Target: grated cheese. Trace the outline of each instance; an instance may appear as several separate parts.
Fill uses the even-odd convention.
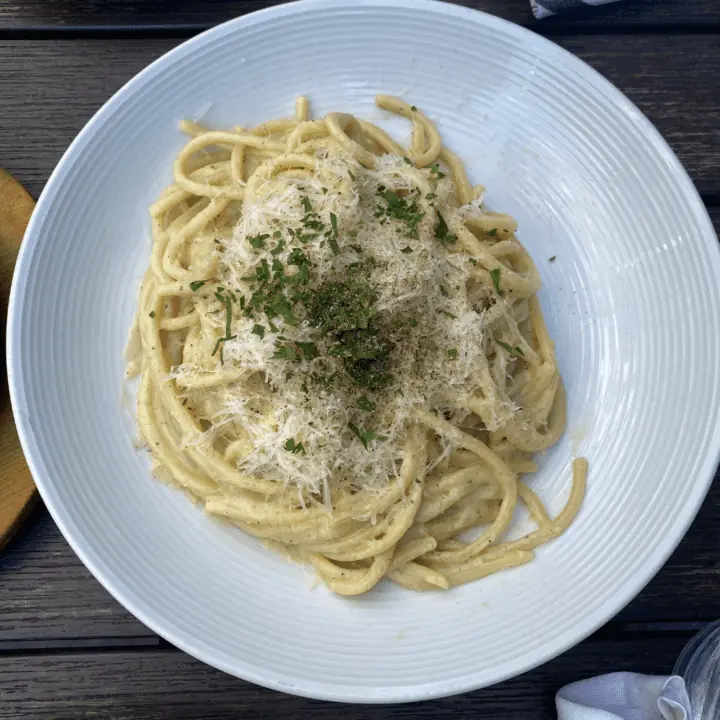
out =
[[[243,473],[276,479],[298,489],[301,502],[321,493],[328,504],[333,477],[361,487],[383,487],[397,475],[408,418],[414,406],[432,407],[460,424],[467,414],[467,400],[487,373],[507,372],[507,366],[489,365],[486,333],[490,300],[487,289],[473,282],[469,256],[455,245],[441,243],[435,236],[438,206],[450,228],[455,215],[482,212],[482,199],[461,208],[452,205],[453,182],[412,166],[403,158],[385,155],[371,171],[348,155],[323,153],[317,156],[315,170],[308,177],[281,175],[246,193],[243,213],[232,236],[218,239],[215,245],[221,285],[248,298],[253,293],[249,277],[264,263],[277,259],[288,269],[293,233],[300,232],[307,212],[302,203],[306,197],[326,230],[321,237],[300,246],[312,265],[311,294],[324,280],[342,278],[352,264],[370,257],[377,263],[368,280],[377,292],[376,312],[392,318],[411,318],[394,340],[390,358],[394,384],[386,390],[370,394],[344,376],[341,358],[320,356],[295,362],[274,357],[279,343],[322,342],[320,329],[312,327],[302,306],[297,309],[299,324],[292,326],[277,319],[278,333],[266,328],[263,336],[252,332],[258,320],[236,312],[232,318],[232,339],[222,343],[222,359],[212,352],[226,320],[211,297],[197,298],[204,311],[195,349],[171,373],[206,426],[205,436],[184,439],[185,446],[220,436],[229,425],[240,438],[226,450]],[[417,225],[417,238],[408,238],[402,222],[376,213],[381,188],[404,194],[419,187],[437,199],[422,206],[425,214]],[[497,429],[517,408],[509,397],[488,400],[489,430]],[[307,387],[313,373],[340,377],[332,388]],[[215,374],[232,374],[234,381],[206,389],[200,383]],[[328,239],[332,213],[337,219],[340,253],[334,253]],[[378,438],[365,445],[348,427],[371,428]],[[370,396],[376,410],[367,413],[357,406],[358,396]],[[287,241],[283,251],[272,255],[276,232]],[[248,239],[270,235],[262,248],[254,247]],[[304,452],[288,452],[289,440],[302,444]]]

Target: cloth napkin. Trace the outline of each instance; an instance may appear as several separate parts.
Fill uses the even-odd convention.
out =
[[[585,5],[595,6],[612,2],[616,2],[618,0],[530,0],[533,12],[537,19],[541,19],[567,9],[581,7]]]
[[[680,676],[651,676],[626,672],[617,672],[573,683],[564,687],[557,693],[556,704],[559,720],[692,720],[689,700],[684,681]]]

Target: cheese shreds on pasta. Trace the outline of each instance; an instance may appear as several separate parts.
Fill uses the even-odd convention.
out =
[[[128,350],[128,374],[141,373],[137,421],[158,475],[187,490],[210,514],[226,519],[294,559],[311,564],[329,588],[341,594],[365,593],[385,576],[412,590],[443,589],[530,561],[534,548],[561,533],[577,513],[583,496],[587,462],[576,459],[568,505],[554,521],[520,476],[537,470],[532,455],[553,445],[564,431],[565,395],[536,294],[541,282],[533,262],[516,237],[514,219],[485,209],[482,186],[472,188],[457,157],[443,146],[430,118],[398,98],[377,96],[379,107],[410,119],[413,130],[410,148],[401,147],[378,127],[340,112],[310,121],[306,99],[298,99],[296,118],[271,121],[251,130],[215,131],[190,121],[181,126],[192,137],[174,164],[175,181],[151,208],[154,241],[152,258],[141,289],[137,325]],[[538,528],[520,540],[505,542],[517,500],[525,504]]]

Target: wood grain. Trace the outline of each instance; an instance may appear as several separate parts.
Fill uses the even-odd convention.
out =
[[[176,45],[179,40],[125,39],[121,40],[29,41],[10,41],[0,44],[0,97],[3,103],[0,118],[0,163],[10,170],[33,194],[38,194],[52,169],[77,132],[111,94],[150,62]],[[587,61],[624,91],[656,125],[674,149],[703,194],[720,198],[720,137],[717,120],[720,115],[720,94],[717,90],[717,79],[720,75],[720,43],[716,36],[695,35],[681,36],[648,35],[629,38],[621,36],[586,36],[560,39],[560,43]]]
[[[452,698],[409,705],[377,706],[336,704],[294,697],[254,686],[219,672],[178,651],[168,650],[103,653],[71,653],[53,656],[12,656],[0,659],[0,720],[73,720],[89,716],[95,720],[232,720],[248,718],[335,720],[339,717],[349,720],[429,720],[437,718],[462,718],[466,720],[537,720],[554,717],[554,694],[563,684],[601,673],[630,669],[651,674],[669,674],[678,655],[691,635],[682,632],[631,644],[620,641],[590,640],[541,667],[514,679],[487,689]]]
[[[179,0],[169,4],[166,0],[104,0],[7,0],[0,5],[0,29],[106,27],[117,26],[165,26],[206,27],[255,10],[280,4],[282,0]],[[580,12],[568,12],[541,22],[535,21],[530,10],[529,0],[456,0],[457,4],[484,11],[549,34],[570,29],[586,28],[601,32],[629,28],[640,29],[690,27],[704,29],[713,24],[720,24],[720,4],[715,0],[626,0],[622,3]]]
[[[17,530],[37,500],[37,491],[21,450],[9,398],[7,383],[3,372],[0,388],[0,551]],[[0,168],[0,317],[4,326],[14,266],[24,233],[34,208],[34,202],[28,193],[6,172]]]
[[[39,647],[32,642],[41,641],[44,648],[62,647],[67,641],[81,641],[94,638],[103,638],[108,644],[117,645],[127,638],[141,638],[152,639],[151,644],[157,644],[154,634],[116,602],[92,576],[73,552],[57,528],[44,507],[38,507],[27,520],[21,530],[0,558],[0,651],[21,647]]]

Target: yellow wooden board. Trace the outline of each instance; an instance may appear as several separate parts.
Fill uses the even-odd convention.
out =
[[[37,499],[37,491],[24,459],[17,435],[9,397],[6,372],[2,372],[0,387],[0,549],[5,544],[29,512]],[[0,306],[4,329],[6,321],[9,293],[16,256],[35,203],[25,189],[5,171],[0,168]]]

